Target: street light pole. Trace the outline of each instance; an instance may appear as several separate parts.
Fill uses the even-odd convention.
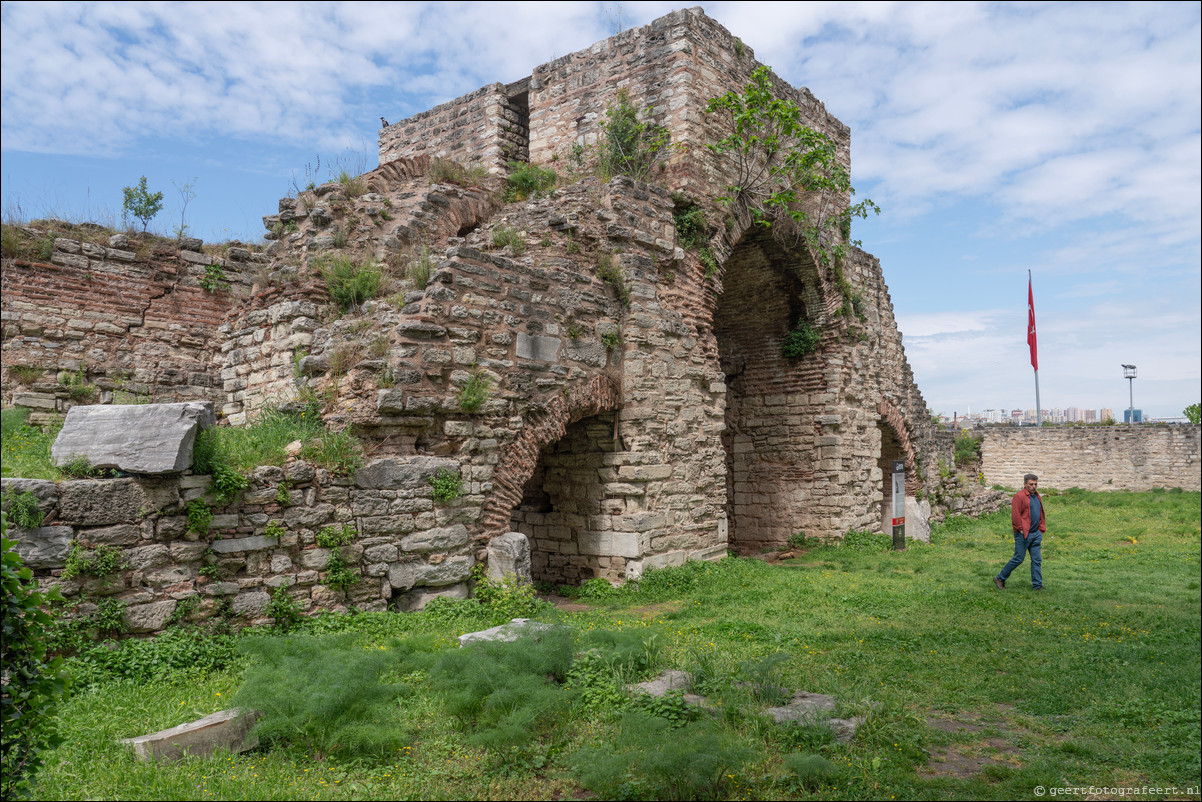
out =
[[[1137,370],[1135,365],[1123,364],[1123,375],[1129,382],[1129,405],[1128,424],[1135,424],[1133,397],[1133,381],[1137,376]]]

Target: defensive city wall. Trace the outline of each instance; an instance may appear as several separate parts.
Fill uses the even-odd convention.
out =
[[[1033,429],[988,429],[983,433],[981,470],[987,483],[1018,487],[1024,474],[1029,472],[1038,475],[1043,486],[1064,489],[1075,487],[1090,490],[1121,490],[1142,491],[1157,488],[1179,488],[1192,491],[1202,490],[1202,464],[1200,460],[1200,427],[1196,425],[1181,426],[1126,425],[1103,427],[1064,427]]]
[[[38,571],[54,582],[72,538],[85,548],[119,546],[129,562],[117,582],[67,584],[83,598],[105,592],[139,610],[137,627],[153,630],[188,598],[191,616],[222,609],[252,619],[263,615],[269,590],[282,586],[308,610],[351,604],[412,608],[437,594],[466,595],[472,565],[497,562],[492,548],[513,530],[527,536],[535,580],[630,579],[653,567],[780,547],[795,533],[824,537],[887,526],[893,463],[905,465],[908,523],[921,524],[928,512],[987,509],[995,499],[969,501],[976,483],[943,485],[938,467],[951,463],[950,442],[937,436],[906,359],[879,261],[853,246],[837,265],[718,203],[727,169],[704,145],[721,135],[720,120],[704,113],[706,99],[743,86],[758,65],[750,49],[697,9],[683,10],[542,66],[516,83],[492,85],[381,131],[380,167],[349,184],[330,182],[285,198],[264,220],[269,244],[259,255],[238,247],[211,254],[192,241],[124,257],[118,239],[96,243],[78,231],[51,238],[43,254],[4,262],[4,363],[39,370],[7,373],[6,400],[60,413],[76,403],[121,400],[130,389],[155,400],[212,400],[225,426],[246,424],[267,407],[319,403],[327,426],[350,429],[366,444],[367,465],[337,477],[298,459],[256,470],[249,490],[217,507],[208,532],[187,529],[184,506],[205,495],[208,479],[186,474],[34,486],[47,519]],[[621,175],[605,182],[572,166],[598,139],[605,113],[624,97],[670,131],[675,147],[642,182]],[[381,297],[345,308],[331,298],[325,278],[334,260],[377,264],[388,280]],[[573,177],[549,195],[503,204],[497,191],[509,160],[523,158]],[[775,83],[848,159],[850,132],[808,93]],[[330,526],[353,537],[338,555],[364,582],[338,590],[317,535]],[[683,248],[676,222],[693,205],[709,221],[703,247]],[[460,476],[464,494],[450,501],[433,498],[429,478],[440,469]],[[803,323],[819,335],[811,353],[787,358],[781,344]],[[79,399],[60,379],[73,373],[110,394]],[[132,499],[106,513],[105,494]],[[477,179],[451,161],[498,175]]]

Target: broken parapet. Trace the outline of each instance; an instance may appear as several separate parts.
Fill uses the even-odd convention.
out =
[[[79,458],[86,458],[90,467],[98,469],[112,469],[141,474],[179,473],[191,467],[196,436],[200,430],[215,425],[213,406],[208,402],[184,402],[172,404],[75,406],[68,412],[62,429],[51,448],[51,459],[55,466],[61,467]]]
[[[120,741],[132,749],[136,757],[144,761],[177,761],[186,756],[207,757],[220,748],[235,753],[248,751],[258,746],[258,738],[250,731],[261,714],[257,711],[243,711],[236,708],[215,713],[198,720],[154,733]]]

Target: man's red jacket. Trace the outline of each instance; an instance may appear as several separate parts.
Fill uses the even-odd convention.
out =
[[[1029,534],[1031,529],[1029,494],[1025,488],[1016,493],[1012,499],[1012,525],[1014,530],[1023,533],[1025,539]],[[1046,508],[1040,495],[1035,492],[1040,501],[1041,514],[1038,529],[1041,533],[1046,531]]]

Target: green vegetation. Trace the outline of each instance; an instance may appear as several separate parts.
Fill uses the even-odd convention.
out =
[[[602,136],[599,146],[597,169],[598,174],[604,181],[616,175],[626,175],[640,181],[647,181],[655,169],[663,169],[662,159],[668,155],[671,144],[670,132],[666,127],[656,124],[650,120],[652,112],[649,108],[641,114],[633,104],[628,92],[624,89],[619,91],[616,102],[606,110],[604,121],[600,124]]]
[[[851,221],[880,211],[869,199],[845,206],[854,192],[847,169],[840,163],[833,139],[803,124],[801,110],[791,101],[776,96],[769,67],[757,67],[742,94],[731,91],[708,102],[706,112],[721,117],[728,133],[707,147],[728,161],[735,179],[721,200],[748,213],[757,224],[773,228],[774,234],[786,240],[804,240],[820,260],[827,264],[837,264],[843,257]]]
[[[621,341],[621,336],[619,330],[604,331],[600,335],[600,339],[603,345],[607,350],[612,351],[620,345]]]
[[[326,574],[325,579],[325,584],[337,591],[345,592],[361,581],[361,577],[346,561],[340,554],[336,553],[330,557],[325,567]]]
[[[43,372],[41,368],[30,366],[17,364],[8,366],[7,370],[9,377],[20,384],[27,385],[31,385],[39,379]]]
[[[339,184],[344,195],[349,199],[357,198],[367,192],[367,187],[360,177],[354,175],[347,169],[340,169],[336,179]]]
[[[488,398],[493,382],[492,376],[476,366],[472,368],[467,378],[457,392],[457,402],[461,411],[470,414],[478,412]]]
[[[344,311],[375,297],[380,292],[381,275],[376,263],[371,261],[359,263],[344,257],[330,257],[319,261],[318,267],[325,281],[331,298]]]
[[[93,550],[89,550],[77,542],[73,542],[67,556],[62,574],[62,579],[71,579],[82,576],[104,577],[120,571],[126,567],[124,552],[119,546],[102,545]]]
[[[199,285],[208,292],[213,293],[229,290],[231,285],[227,278],[224,268],[220,264],[214,263],[205,266],[205,273],[198,281]]]
[[[297,602],[289,593],[287,587],[281,586],[274,590],[265,612],[269,617],[273,618],[275,628],[280,631],[288,631],[294,628],[302,619],[301,609]]]
[[[614,255],[608,254],[603,254],[599,256],[596,270],[598,278],[613,287],[618,301],[625,307],[629,307],[631,295],[630,290],[621,267],[615,263]]]
[[[61,658],[47,656],[46,631],[52,624],[52,617],[43,610],[49,602],[63,600],[56,587],[49,593],[41,593],[31,571],[16,552],[16,542],[7,539],[7,514],[0,511],[0,583],[3,589],[2,664],[3,681],[0,696],[0,790],[5,800],[29,796],[43,762],[43,753],[63,742],[57,731],[56,710],[66,689],[66,679],[61,670]]]
[[[464,491],[464,484],[462,476],[456,471],[449,468],[441,468],[428,480],[432,487],[432,497],[442,503],[446,504],[462,496]]]
[[[328,526],[321,529],[316,536],[316,544],[322,548],[336,548],[352,543],[357,536],[357,532],[353,524],[348,523],[340,527],[334,526]]]
[[[317,409],[310,405],[295,413],[273,410],[264,411],[248,425],[240,427],[217,427],[204,430],[198,434],[194,452],[194,471],[199,474],[216,474],[234,472],[243,477],[256,467],[263,465],[283,465],[288,457],[286,447],[294,441],[302,441],[301,457],[339,475],[350,475],[362,464],[362,446],[349,431],[334,431],[326,428]]]
[[[787,333],[782,342],[782,353],[784,357],[791,359],[800,359],[816,351],[821,344],[822,334],[805,320],[800,320],[793,330]]]
[[[981,457],[981,444],[984,437],[974,436],[966,432],[960,432],[954,442],[954,458],[957,466],[965,466],[979,461]]]
[[[676,232],[677,245],[687,250],[692,250],[701,246],[708,242],[710,232],[707,220],[701,208],[694,202],[690,201],[677,208],[674,214],[674,224]]]
[[[1187,406],[1182,412],[1191,424],[1197,424],[1202,423],[1202,405],[1197,403]]]
[[[123,219],[127,220],[131,217],[142,221],[144,233],[150,221],[161,211],[163,204],[163,192],[150,193],[147,186],[147,180],[145,176],[141,176],[139,183],[134,187],[123,187]]]
[[[71,399],[78,404],[94,400],[98,389],[87,381],[87,366],[82,364],[78,370],[61,374],[59,378],[59,385],[66,388]]]
[[[202,499],[194,499],[185,506],[188,531],[203,535],[208,533],[213,518],[211,507]]]
[[[424,244],[415,251],[406,265],[405,272],[405,277],[412,280],[416,289],[424,290],[428,284],[430,276],[435,266],[435,261],[431,254],[428,245]]]
[[[44,519],[44,515],[41,510],[36,495],[30,491],[22,493],[15,494],[7,506],[7,511],[15,526],[25,529],[32,529],[40,527]]]
[[[515,227],[507,225],[500,225],[491,230],[491,240],[493,247],[502,248],[509,246],[515,255],[520,255],[525,251],[526,245],[525,233]]]
[[[554,170],[541,168],[536,165],[525,162],[509,161],[508,165],[510,172],[506,179],[507,184],[504,198],[505,202],[511,202],[540,197],[553,191],[559,178]]]
[[[478,187],[484,184],[488,176],[487,168],[481,165],[466,167],[451,160],[435,157],[430,159],[425,173],[431,184],[446,183],[466,187]]]
[[[1044,541],[1045,592],[992,589],[991,578],[1010,553],[1008,510],[979,520],[955,519],[934,528],[931,543],[893,552],[864,532],[776,565],[740,558],[647,572],[640,581],[597,595],[583,612],[550,611],[516,583],[490,583],[483,599],[437,599],[418,614],[368,613],[295,619],[289,634],[243,636],[241,655],[231,655],[230,638],[181,629],[152,639],[89,647],[86,662],[67,661],[87,682],[59,708],[60,745],[48,752],[31,794],[39,798],[558,798],[939,799],[1030,799],[1034,786],[1189,787],[1199,780],[1202,626],[1198,620],[1202,497],[1178,491],[1100,494],[1073,490],[1046,498],[1053,526]],[[260,751],[162,764],[137,764],[117,739],[179,724],[234,705],[263,709]],[[841,744],[822,725],[773,725],[757,711],[796,690],[832,694],[841,716],[865,715],[855,740]],[[622,684],[649,678],[664,668],[686,669],[717,712],[698,715],[678,695],[651,700],[626,694]],[[530,640],[459,647],[454,636],[503,622],[518,609],[557,626]]]

